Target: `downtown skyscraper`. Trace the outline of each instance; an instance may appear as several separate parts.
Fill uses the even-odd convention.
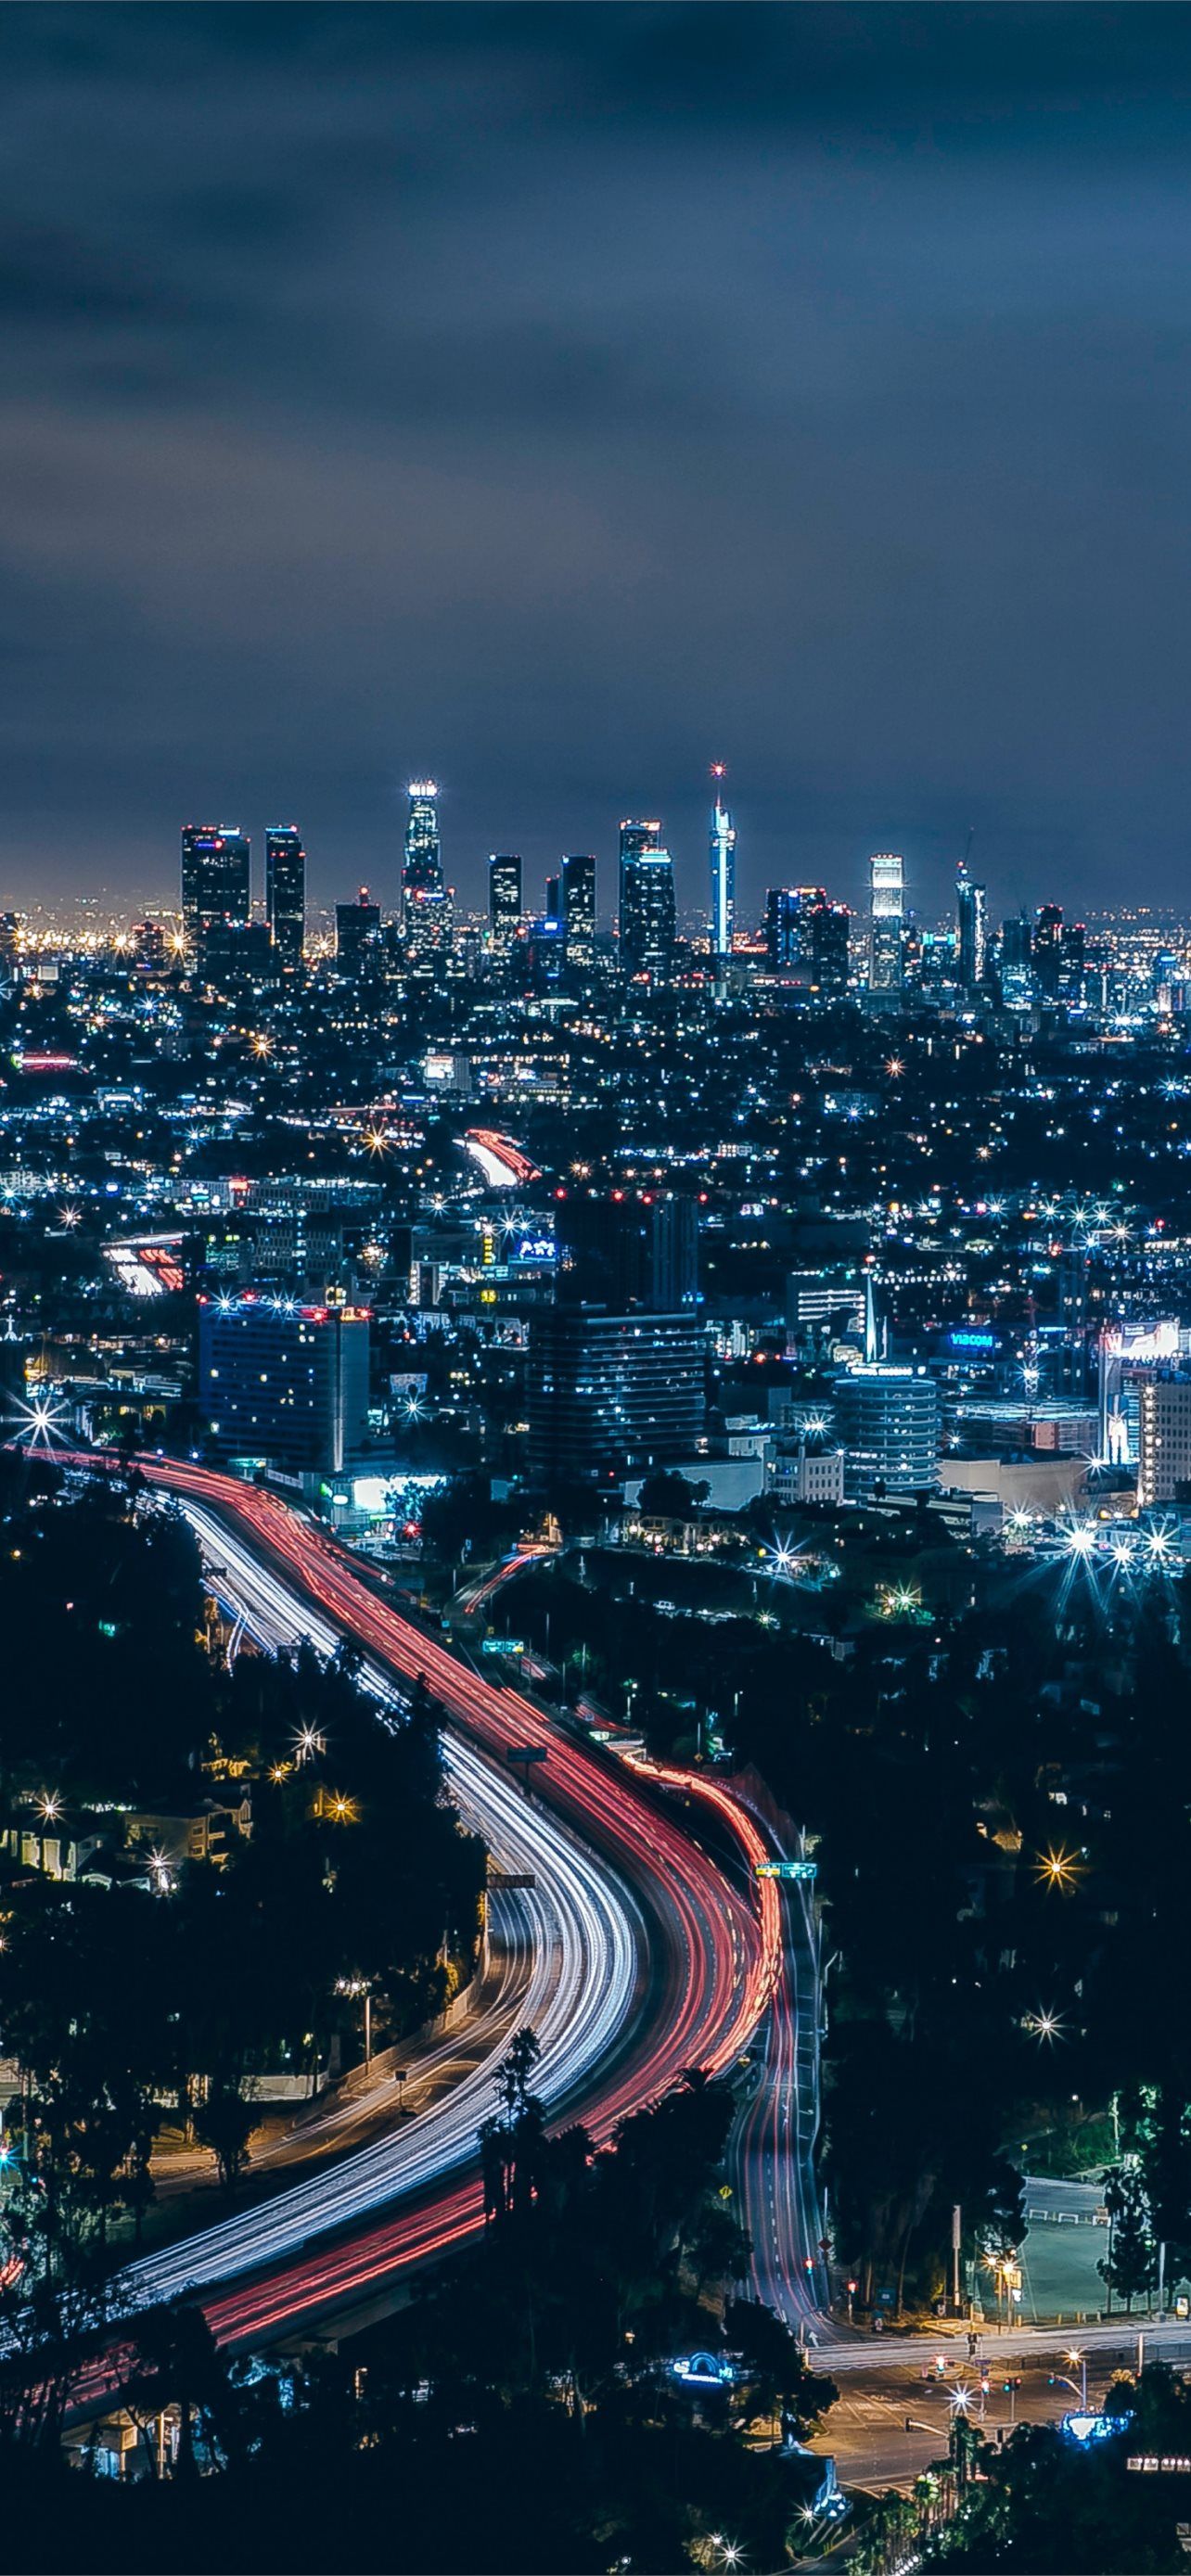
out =
[[[181,912],[186,953],[200,961],[209,933],[218,926],[248,923],[251,909],[251,843],[238,826],[188,825],[181,832]]]
[[[494,949],[507,955],[517,937],[523,918],[522,862],[519,853],[492,853],[488,860],[489,924]]]
[[[731,956],[735,913],[735,853],[736,835],[730,814],[723,801],[723,783],[726,777],[725,765],[717,762],[712,769],[714,796],[709,841],[710,879],[710,949],[713,960],[720,966]]]
[[[596,862],[593,854],[575,853],[563,857],[561,876],[561,896],[566,965],[581,974],[590,972],[594,964],[597,920],[596,901]]]
[[[284,973],[296,973],[302,966],[305,932],[306,853],[297,826],[269,827],[266,832],[266,911],[268,926]]]
[[[870,892],[870,935],[869,984],[873,991],[900,990],[903,980],[904,885],[904,862],[900,853],[873,853],[869,862]]]
[[[662,843],[660,821],[623,821],[620,832],[619,938],[621,963],[628,975],[648,974],[655,980],[664,980],[672,971],[676,930],[675,888],[672,856]]]
[[[454,908],[443,878],[437,806],[438,787],[432,778],[411,781],[402,878],[402,926],[408,947],[417,955],[442,948],[450,934]]]

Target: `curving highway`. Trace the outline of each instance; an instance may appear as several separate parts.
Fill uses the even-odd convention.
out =
[[[518,1995],[515,2021],[532,2025],[543,2048],[534,2082],[547,2105],[560,2101],[614,2045],[636,1989],[645,1926],[631,1892],[608,1871],[592,1872],[586,1855],[559,1821],[529,1804],[517,1783],[465,1744],[447,1738],[444,1751],[452,1789],[463,1814],[484,1834],[501,1867],[538,1881],[525,1895],[529,1937],[528,1976]],[[131,2268],[124,2282],[138,2302],[163,2300],[292,2254],[316,2236],[369,2217],[400,2194],[410,2194],[474,2158],[477,2128],[492,2107],[492,2072],[514,2025],[505,1995],[489,2016],[488,2046],[481,2059],[433,2107],[326,2171]],[[220,1565],[219,1586],[263,1643],[293,1645],[304,1635],[325,1654],[337,1645],[337,1634],[201,1506],[185,1506],[205,1552]],[[384,1675],[368,1664],[362,1677],[383,1706],[392,1707],[398,1695]],[[460,2054],[448,2036],[439,2054],[443,2063]]]
[[[745,2049],[779,1974],[779,1918],[762,1891],[761,1907],[748,1902],[689,1833],[617,1766],[586,1752],[516,1691],[496,1688],[372,1593],[326,1537],[270,1494],[184,1462],[143,1458],[143,1474],[206,1520],[204,1543],[222,1565],[242,1611],[276,1636],[306,1634],[323,1646],[350,1635],[364,1651],[369,1686],[391,1696],[422,1677],[446,1713],[444,1735],[455,1793],[500,1849],[540,1874],[554,1917],[531,1975],[546,1980],[519,2016],[547,2028],[549,2046],[535,2080],[554,2109],[584,2120],[600,2144],[626,2113],[655,2098],[692,2066],[721,2072]],[[135,2267],[136,2295],[158,2299],[196,2285],[215,2330],[224,2340],[258,2338],[326,2305],[359,2299],[375,2281],[454,2244],[482,2223],[479,2181],[470,2173],[481,2104],[461,2083],[445,2105],[319,2177]],[[545,1749],[532,1805],[509,1775],[510,1759],[529,1746]],[[475,2078],[489,2105],[487,2071]]]

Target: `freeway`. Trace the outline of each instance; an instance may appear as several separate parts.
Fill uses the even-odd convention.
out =
[[[759,2074],[755,2089],[737,2117],[731,2152],[753,2244],[751,2292],[795,2329],[827,2342],[835,2332],[824,2310],[830,2289],[821,2246],[822,2228],[814,2170],[814,2152],[819,2124],[819,2046],[820,1992],[818,1936],[813,1899],[806,1885],[769,1882],[779,1914],[778,1963],[770,2011],[761,2037]]]
[[[538,1882],[523,1894],[529,1940],[516,1946],[529,1975],[516,1987],[516,2014],[505,1983],[486,2016],[488,2041],[467,2074],[425,2112],[335,2166],[132,2267],[125,2281],[136,2300],[150,2302],[210,2284],[308,2246],[312,2238],[360,2218],[473,2160],[478,2126],[492,2107],[492,2073],[515,2024],[532,2025],[543,2049],[535,2080],[546,2104],[558,2102],[617,2041],[637,1989],[646,1928],[631,1891],[609,1871],[592,1872],[585,1854],[565,1827],[527,1801],[520,1787],[464,1743],[447,1739],[444,1753],[452,1791],[467,1821],[484,1834],[501,1868]],[[200,1505],[186,1505],[205,1553],[219,1565],[218,1588],[262,1640],[273,1647],[294,1644],[303,1636],[326,1654],[339,1642],[335,1630],[291,1589],[257,1564],[250,1549]],[[377,1666],[366,1663],[362,1677],[386,1713],[398,1696]],[[459,2042],[447,2041],[441,2054],[458,2056]]]
[[[751,2295],[772,2308],[791,2327],[826,2341],[834,2331],[823,2307],[828,2291],[812,2157],[819,2124],[819,1984],[818,1937],[812,1897],[805,1883],[789,1884],[767,1877],[758,1882],[768,1974],[766,2015],[758,2022],[754,2052],[757,2063],[751,2090],[740,2105],[729,2146],[729,2163],[751,2247],[749,2286]],[[713,1807],[735,1837],[751,1870],[781,1854],[772,1829],[765,1827],[733,1786],[703,1774],[672,1768],[642,1759],[635,1768]]]
[[[149,1456],[139,1461],[146,1480],[211,1518],[224,1570],[258,1601],[258,1614],[318,1639],[350,1636],[363,1650],[369,1680],[400,1695],[421,1677],[443,1710],[453,1785],[479,1814],[500,1790],[505,1836],[538,1837],[539,1863],[554,1887],[569,1874],[571,1926],[563,1941],[574,1974],[566,2005],[551,2014],[550,2107],[583,2119],[601,2144],[628,2112],[657,2097],[693,2065],[715,2073],[733,2065],[749,2042],[777,1975],[773,1909],[742,1896],[699,1842],[636,1782],[576,1744],[524,1696],[493,1685],[375,1595],[323,1534],[269,1493],[185,1462]],[[134,2268],[136,2295],[154,2299],[196,2286],[217,2333],[241,2341],[360,2296],[370,2284],[464,2239],[483,2221],[474,2155],[475,2099],[456,2119],[416,2123],[333,2170]],[[535,1803],[509,1781],[509,1762],[528,1746],[545,1750]],[[537,2011],[558,1997],[535,1997]]]

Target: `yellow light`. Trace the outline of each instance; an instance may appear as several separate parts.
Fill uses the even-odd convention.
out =
[[[1038,1855],[1036,1875],[1044,1885],[1056,1888],[1065,1893],[1071,1892],[1077,1884],[1082,1865],[1078,1856],[1062,1850],[1049,1849]]]

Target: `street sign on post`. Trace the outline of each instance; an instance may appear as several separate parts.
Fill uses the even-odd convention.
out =
[[[759,1879],[814,1882],[817,1876],[817,1863],[809,1860],[778,1860],[755,1863],[755,1875]]]

